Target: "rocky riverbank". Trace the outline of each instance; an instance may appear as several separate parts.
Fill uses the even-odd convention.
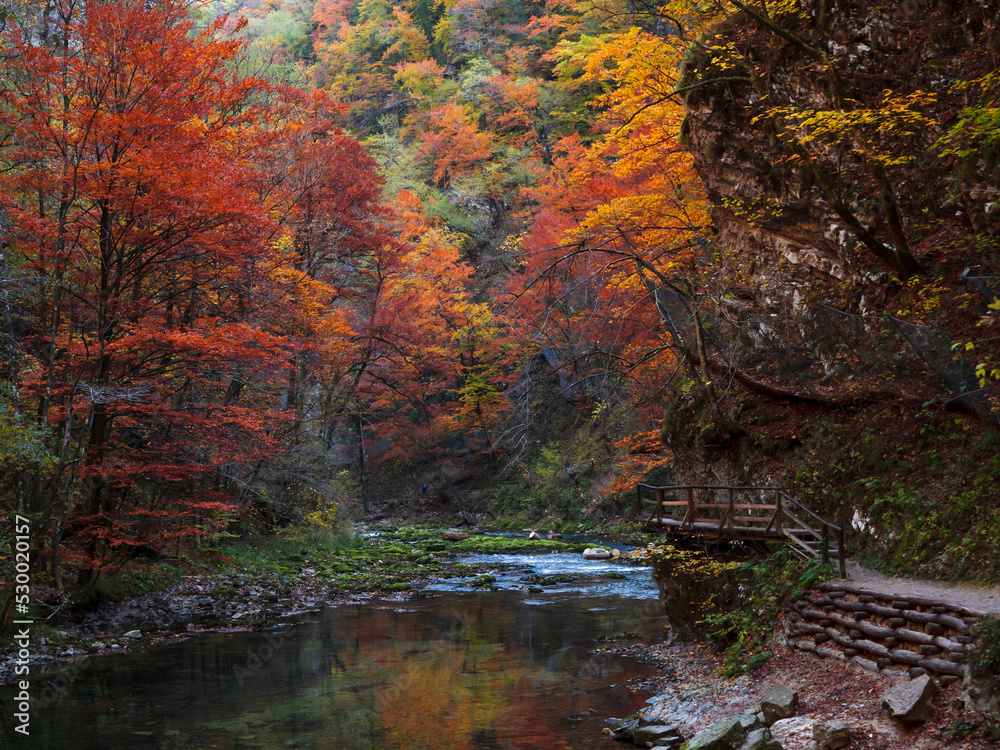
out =
[[[664,671],[664,676],[649,686],[656,692],[641,715],[643,725],[672,727],[686,741],[726,719],[757,715],[767,691],[782,684],[799,695],[794,717],[778,720],[769,727],[775,741],[785,750],[816,750],[813,731],[818,722],[831,727],[842,723],[850,732],[850,750],[929,750],[948,747],[957,750],[984,750],[1000,746],[1000,722],[969,708],[961,698],[962,684],[953,684],[940,691],[931,701],[933,712],[928,720],[910,728],[891,718],[882,706],[884,694],[905,680],[905,676],[879,674],[842,660],[822,659],[781,646],[764,665],[751,673],[730,679],[718,678],[724,660],[710,644],[674,642],[645,647],[618,647],[613,650],[653,662]],[[723,750],[731,746],[719,741],[711,750]],[[661,746],[670,747],[670,736],[665,736]],[[613,734],[613,723],[607,733]]]

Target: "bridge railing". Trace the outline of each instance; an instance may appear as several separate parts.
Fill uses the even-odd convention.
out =
[[[767,486],[692,485],[659,485],[637,484],[634,515],[645,518],[645,528],[655,531],[697,535],[731,536],[736,538],[781,539],[786,542],[794,554],[804,559],[820,559],[830,562],[831,552],[835,553],[841,577],[846,577],[846,549],[842,528],[824,520],[790,496],[781,487]],[[650,509],[647,517],[643,509]]]

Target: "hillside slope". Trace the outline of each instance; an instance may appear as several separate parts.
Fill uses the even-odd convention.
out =
[[[664,305],[679,340],[695,340],[704,330],[705,360],[719,398],[717,410],[690,384],[675,387],[661,435],[674,453],[679,478],[692,482],[781,483],[817,511],[844,525],[865,559],[883,569],[949,577],[1000,575],[995,543],[1000,527],[995,488],[1000,477],[996,331],[1000,277],[996,97],[998,49],[996,2],[905,3],[890,9],[865,2],[803,3],[800,12],[770,14],[723,1],[701,40],[688,51],[681,88],[686,91],[682,135],[711,200],[720,272],[702,298],[697,322],[679,298]]]

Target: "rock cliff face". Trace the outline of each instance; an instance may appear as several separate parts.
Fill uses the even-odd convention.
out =
[[[776,19],[794,42],[737,11],[715,29],[703,52],[690,56],[683,85],[690,88],[683,136],[709,192],[725,257],[755,301],[769,307],[800,302],[817,290],[840,284],[856,289],[886,282],[885,266],[874,260],[841,210],[830,201],[833,195],[880,243],[899,249],[885,199],[885,186],[873,172],[873,162],[886,162],[886,175],[909,246],[923,263],[938,258],[956,236],[1000,234],[1000,162],[994,149],[975,149],[960,159],[946,158],[935,144],[955,123],[959,110],[970,103],[969,90],[956,89],[956,83],[985,76],[1000,60],[1000,4],[995,0],[955,0],[877,4],[863,0],[801,0],[802,13]],[[883,119],[845,129],[842,138],[810,138],[777,111],[873,112],[883,106]],[[898,98],[912,96],[909,110],[918,121],[905,127],[884,106],[888,92]],[[720,48],[728,45],[743,62],[739,66],[726,65]],[[840,98],[830,75],[815,53],[823,55],[844,87]],[[959,262],[978,263],[970,243]]]
[[[687,113],[681,134],[711,199],[722,270],[700,310],[719,407],[714,423],[696,388],[679,388],[668,410],[661,437],[674,453],[679,483],[734,484],[783,483],[793,453],[816,422],[831,419],[843,425],[888,408],[910,421],[922,402],[954,403],[975,379],[968,376],[952,355],[954,342],[976,338],[975,326],[993,287],[979,295],[962,275],[1000,278],[1000,73],[1000,0],[910,0],[886,5],[864,0],[800,0],[796,12],[763,16],[758,6],[727,2],[730,11],[686,58],[681,85]],[[886,320],[932,286],[933,312],[914,317],[926,339],[919,342],[907,322]],[[955,129],[975,111],[988,125],[977,132]],[[984,424],[995,417],[989,406],[976,412]]]

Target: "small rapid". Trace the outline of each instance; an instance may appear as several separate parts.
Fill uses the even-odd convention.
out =
[[[525,602],[530,604],[542,604],[567,597],[579,596],[642,600],[657,600],[658,592],[648,566],[635,566],[608,560],[586,560],[578,553],[551,553],[547,554],[475,554],[461,555],[458,561],[481,569],[485,566],[495,579],[492,585],[501,590],[530,590]],[[424,589],[428,591],[467,591],[468,583],[478,576],[431,581]]]

